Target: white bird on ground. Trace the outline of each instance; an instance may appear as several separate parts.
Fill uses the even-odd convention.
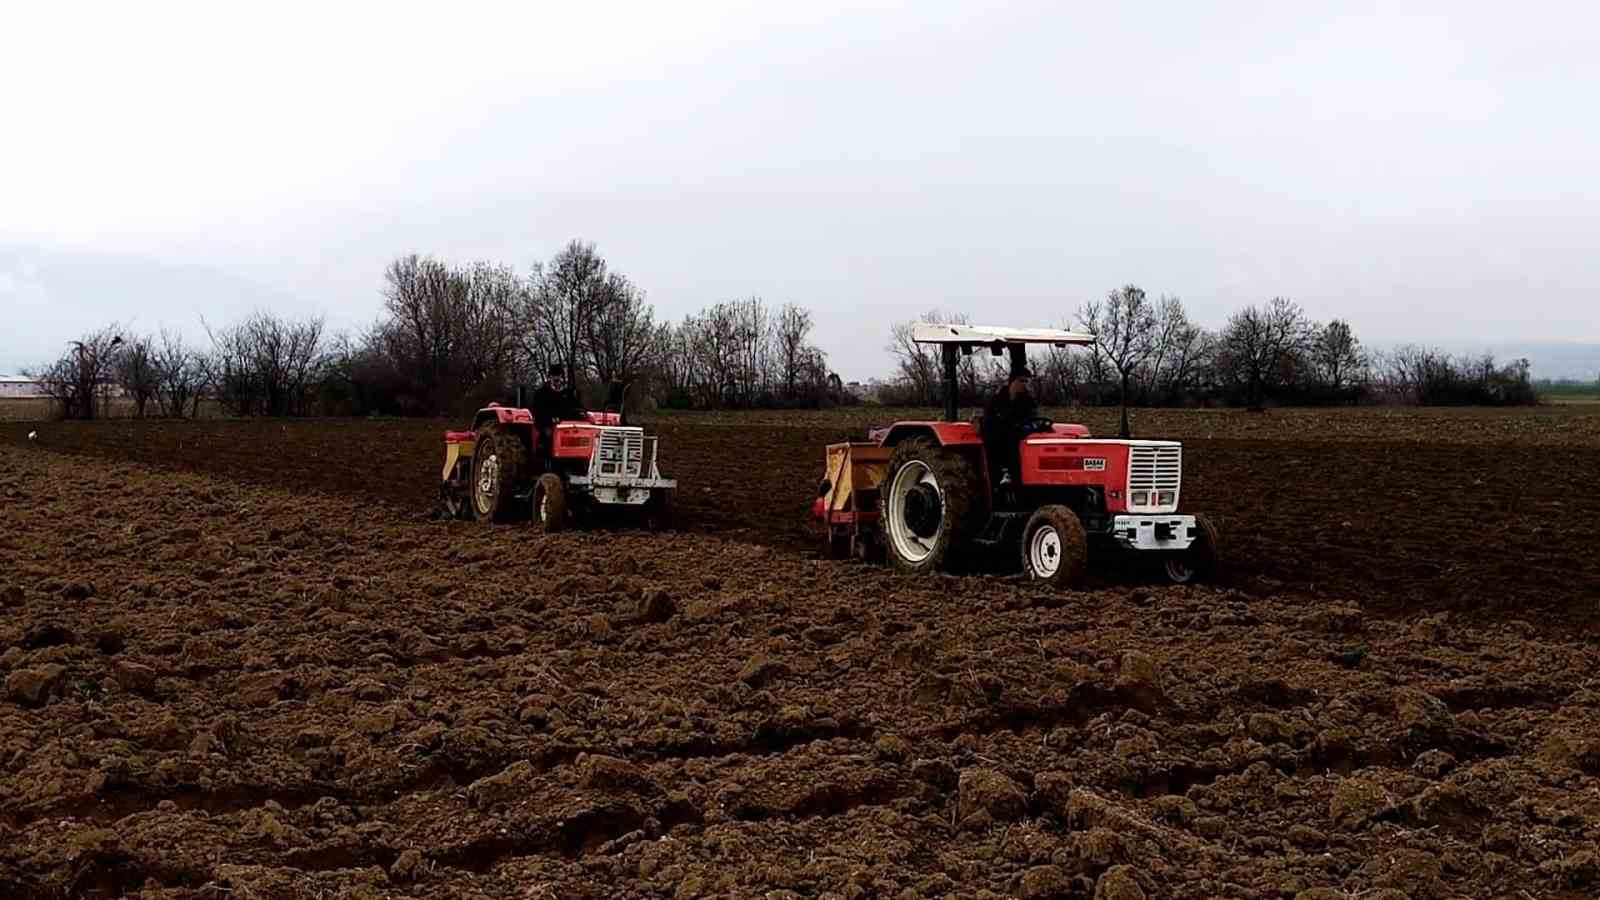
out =
[[[27,438],[31,441],[36,440],[37,435],[37,431],[30,431]]]

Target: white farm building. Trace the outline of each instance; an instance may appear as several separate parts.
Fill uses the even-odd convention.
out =
[[[0,375],[0,399],[40,399],[48,396],[39,381],[27,376],[17,375]]]

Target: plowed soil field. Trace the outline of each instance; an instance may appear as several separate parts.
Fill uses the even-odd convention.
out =
[[[0,453],[0,896],[199,898],[428,897],[998,897],[1579,898],[1600,892],[1600,571],[1593,553],[1600,419],[1579,407],[1505,413],[1177,413],[1140,416],[1141,435],[1186,439],[1185,507],[1213,512],[1224,528],[1231,573],[1222,585],[1167,587],[1134,571],[1099,568],[1083,592],[1040,590],[1007,573],[921,579],[818,558],[804,518],[825,441],[860,432],[867,414],[664,417],[654,424],[681,489],[678,533],[559,533],[430,519],[444,422],[234,422],[4,426]]]

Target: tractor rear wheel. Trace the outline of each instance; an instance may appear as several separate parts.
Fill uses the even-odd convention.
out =
[[[1215,580],[1220,572],[1220,538],[1217,528],[1208,516],[1203,514],[1195,516],[1196,537],[1194,542],[1187,550],[1164,560],[1164,571],[1170,581],[1176,584],[1186,584],[1197,580],[1208,581]]]
[[[486,423],[477,433],[472,469],[471,502],[473,515],[480,521],[504,521],[513,517],[517,506],[515,494],[524,477],[526,451],[519,436],[497,423]]]
[[[956,453],[937,446],[925,438],[913,438],[898,444],[891,456],[883,485],[882,527],[889,557],[899,570],[914,573],[927,573],[952,567],[974,528],[979,507],[979,482],[970,461]]]
[[[562,530],[567,522],[567,503],[566,486],[558,474],[546,473],[539,478],[535,485],[533,496],[533,510],[534,520],[545,533],[553,533]]]
[[[1078,516],[1067,506],[1052,504],[1040,507],[1030,518],[1024,528],[1021,545],[1022,570],[1029,579],[1063,587],[1076,585],[1082,579],[1087,563],[1087,534]]]

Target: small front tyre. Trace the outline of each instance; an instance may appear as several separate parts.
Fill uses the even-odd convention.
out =
[[[1186,584],[1197,581],[1213,581],[1218,577],[1221,568],[1219,534],[1213,522],[1204,514],[1195,516],[1196,537],[1194,542],[1187,550],[1169,557],[1164,562],[1164,571],[1169,581],[1175,584]]]
[[[545,533],[552,533],[560,531],[566,526],[568,509],[565,485],[560,476],[553,473],[546,473],[539,478],[535,485],[533,496],[533,516],[536,523]]]
[[[643,523],[646,530],[653,532],[663,532],[671,529],[673,520],[673,491],[668,489],[654,491],[646,503],[644,510]]]
[[[1021,545],[1022,571],[1029,579],[1060,587],[1074,586],[1081,581],[1087,566],[1087,535],[1078,516],[1066,506],[1052,504],[1040,507],[1029,519],[1023,533]]]

